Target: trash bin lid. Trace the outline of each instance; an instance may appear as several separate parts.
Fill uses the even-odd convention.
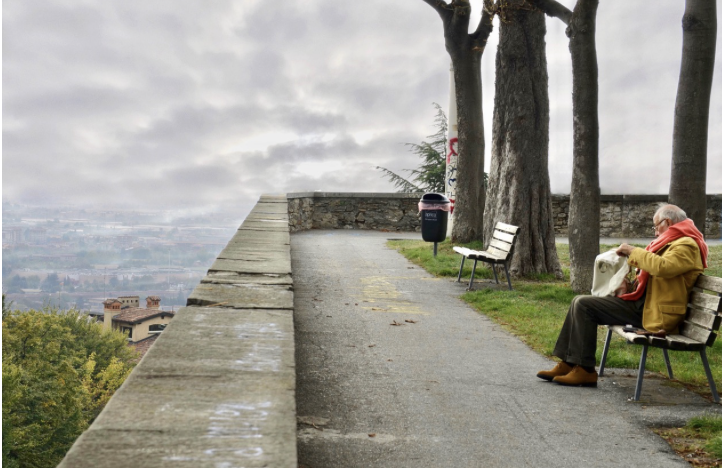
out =
[[[425,193],[421,199],[422,202],[426,202],[441,203],[441,204],[446,203],[450,203],[450,200],[445,196],[441,194],[437,193]]]

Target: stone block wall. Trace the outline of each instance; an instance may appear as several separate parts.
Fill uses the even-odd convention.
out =
[[[401,231],[420,231],[420,219],[418,215],[418,202],[422,194],[416,193],[351,193],[308,192],[287,194],[291,232],[312,229],[359,229]],[[641,238],[653,238],[652,218],[659,205],[667,201],[667,195],[602,195],[600,201],[600,237]],[[722,195],[708,195],[707,208],[706,234],[708,238],[720,238],[722,234],[720,227],[722,220]],[[563,238],[568,235],[569,195],[552,195],[552,205],[555,233]]]
[[[643,238],[653,238],[652,218],[659,205],[667,202],[667,195],[601,195],[600,200],[600,237]],[[722,220],[722,195],[708,195],[707,202],[706,237],[715,239],[720,238],[721,234],[720,224]],[[555,232],[560,236],[568,236],[569,195],[552,195],[552,208]]]
[[[706,237],[710,239],[714,238],[718,239],[722,238],[722,194],[707,195],[706,235]]]
[[[422,194],[416,193],[344,193],[308,192],[287,194],[291,232],[312,229],[356,229],[402,231],[420,231],[420,219],[418,213],[418,203]]]

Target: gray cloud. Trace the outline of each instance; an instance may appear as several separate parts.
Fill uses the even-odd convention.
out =
[[[419,0],[405,2],[310,0],[304,3],[218,0],[209,4],[172,0],[145,1],[7,0],[3,5],[3,198],[28,203],[66,203],[237,212],[251,205],[261,193],[314,190],[343,191],[394,190],[374,166],[384,166],[397,172],[418,165],[418,160],[402,143],[418,142],[434,131],[432,101],[447,107],[449,58],[444,49],[440,19],[433,10]],[[682,6],[603,3],[599,8],[598,39],[600,90],[600,168],[603,193],[665,192],[668,186],[674,102],[679,70]],[[568,192],[571,178],[571,71],[567,40],[562,23],[549,18],[547,35],[551,103],[550,170],[553,191]],[[710,122],[708,192],[722,192],[718,175],[722,170],[722,112],[720,88],[722,73],[717,65]],[[496,36],[494,32],[483,58],[484,106],[488,154],[491,144]]]

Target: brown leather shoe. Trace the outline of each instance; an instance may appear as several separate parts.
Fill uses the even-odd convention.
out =
[[[548,381],[552,381],[556,377],[565,375],[572,371],[573,367],[562,361],[558,363],[552,370],[546,371],[541,371],[537,373],[537,377]]]
[[[569,386],[573,386],[596,387],[597,385],[598,375],[596,371],[588,372],[580,366],[575,366],[568,374],[553,378],[552,382],[562,385]]]

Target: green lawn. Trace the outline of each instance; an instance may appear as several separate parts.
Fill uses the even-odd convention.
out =
[[[511,281],[515,290],[495,289],[483,289],[463,294],[462,299],[472,305],[480,312],[497,322],[541,354],[550,356],[570,302],[574,295],[569,286],[569,261],[568,244],[557,244],[557,251],[565,273],[565,280],[556,280],[550,274],[533,279],[518,279]],[[447,241],[439,244],[437,258],[433,257],[433,244],[420,241],[389,241],[389,246],[396,249],[411,261],[437,276],[457,277],[461,257],[452,250],[452,244]],[[704,395],[710,395],[706,377],[698,353],[669,351],[670,359],[676,379]],[[641,347],[628,345],[624,340],[615,336],[607,360],[607,367],[637,369],[639,362]],[[722,385],[722,340],[718,340],[707,352],[715,382]],[[711,246],[707,274],[722,277],[722,246]],[[649,349],[646,369],[667,375],[661,350]],[[494,278],[491,269],[479,263],[475,278]],[[604,339],[604,328],[599,327],[597,359],[599,363]],[[468,280],[473,262],[466,262],[463,275]],[[478,251],[481,247],[479,243],[464,245]],[[617,246],[600,245],[600,253]]]

